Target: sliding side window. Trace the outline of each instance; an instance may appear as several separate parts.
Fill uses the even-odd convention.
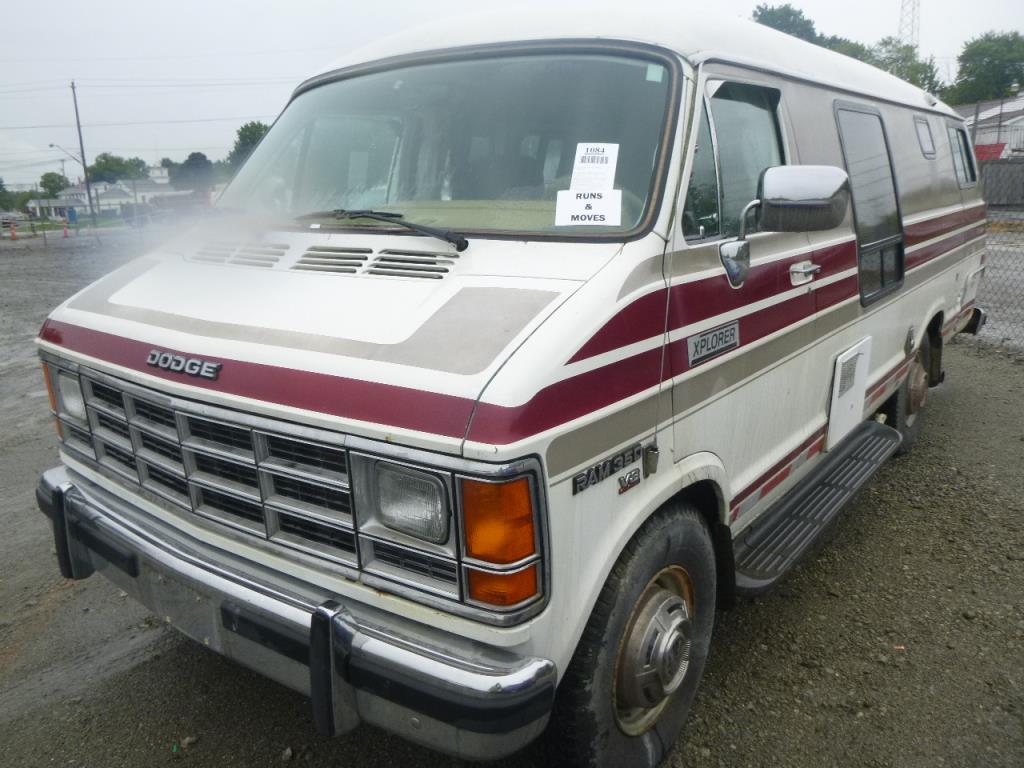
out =
[[[837,115],[846,168],[850,178],[859,251],[859,274],[862,303],[866,304],[898,288],[904,277],[904,244],[897,192],[886,135],[880,113],[869,108],[839,107]]]
[[[959,184],[962,188],[974,185],[977,181],[977,172],[969,140],[965,130],[949,127],[948,132],[951,146],[954,165]]]

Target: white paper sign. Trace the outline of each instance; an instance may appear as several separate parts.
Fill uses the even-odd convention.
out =
[[[574,166],[569,189],[576,190],[613,190],[616,171],[619,145],[611,143],[579,143],[577,147]]]
[[[572,189],[557,192],[555,226],[621,226],[621,208],[622,194],[621,190],[601,190],[587,191]]]

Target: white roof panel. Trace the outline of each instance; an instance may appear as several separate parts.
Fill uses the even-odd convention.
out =
[[[567,39],[611,39],[654,44],[674,51],[694,64],[716,59],[762,68],[877,98],[957,115],[953,110],[914,86],[871,66],[744,19],[722,15],[708,9],[707,3],[690,0],[634,0],[628,3],[596,0],[583,11],[579,6],[567,8],[553,4],[542,12],[527,13],[511,4],[444,19],[412,28],[349,52],[319,74],[390,57],[440,49],[508,42]]]

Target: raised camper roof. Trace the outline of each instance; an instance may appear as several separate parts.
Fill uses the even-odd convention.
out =
[[[956,112],[921,89],[876,68],[745,19],[710,12],[706,4],[684,0],[632,0],[628,3],[597,0],[584,6],[560,7],[555,4],[538,12],[512,6],[478,11],[411,28],[351,51],[310,80],[357,65],[410,54],[454,48],[516,42],[550,40],[603,39],[647,43],[675,51],[695,65],[714,59],[762,69],[875,99],[895,102],[956,117]]]

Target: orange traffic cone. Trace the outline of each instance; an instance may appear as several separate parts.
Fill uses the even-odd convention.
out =
[[[63,239],[68,239],[69,235],[68,230],[68,223],[66,217],[63,220]]]
[[[10,223],[11,239],[12,241],[17,240],[16,224],[13,218]]]

